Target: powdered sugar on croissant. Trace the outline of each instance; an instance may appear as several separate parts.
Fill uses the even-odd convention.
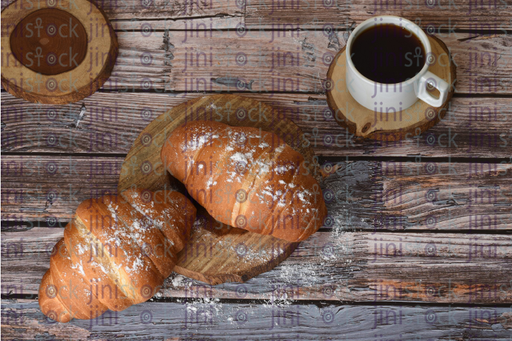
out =
[[[84,319],[96,318],[109,309],[113,311],[121,311],[132,305],[146,301],[158,291],[163,282],[171,273],[176,263],[178,252],[182,250],[190,235],[190,231],[195,219],[196,209],[188,199],[178,192],[162,191],[153,192],[139,189],[129,189],[121,194],[86,200],[79,205],[73,220],[65,227],[64,236],[55,246],[50,261],[50,269],[45,273],[39,289],[39,304],[44,314],[59,322],[67,322],[73,318]]]
[[[189,194],[217,220],[223,223],[261,234],[270,235],[293,242],[304,240],[321,227],[327,212],[320,187],[305,165],[303,156],[289,146],[276,135],[259,129],[247,127],[233,127],[218,122],[204,121],[193,121],[174,130],[167,139],[161,151],[162,161],[168,171],[185,185]]]

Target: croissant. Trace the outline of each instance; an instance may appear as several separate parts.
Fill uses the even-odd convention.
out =
[[[289,146],[275,134],[250,127],[233,127],[222,123],[209,121],[192,121],[175,129],[167,138],[161,150],[162,163],[171,174],[184,184],[190,196],[206,209],[213,218],[222,223],[265,235],[269,235],[293,242],[305,240],[322,226],[327,212],[321,189],[315,179],[310,173],[302,155]]]
[[[118,195],[104,196],[97,199],[86,200],[79,205],[73,218],[64,231],[64,237],[54,247],[50,261],[50,268],[43,277],[39,290],[39,305],[45,315],[59,322],[69,322],[72,318],[85,319],[97,318],[109,309],[113,311],[120,311],[149,299],[159,290],[163,282],[171,273],[176,263],[178,252],[183,249],[190,235],[191,228],[195,219],[196,209],[184,195],[174,191],[158,191],[154,192],[138,189],[129,189]]]

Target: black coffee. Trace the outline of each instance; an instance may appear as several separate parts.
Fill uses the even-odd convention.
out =
[[[368,79],[381,83],[389,84],[402,82],[415,76],[423,67],[425,63],[425,51],[423,45],[418,37],[406,29],[402,27],[392,24],[377,24],[365,30],[356,38],[351,47],[352,61],[359,72]]]

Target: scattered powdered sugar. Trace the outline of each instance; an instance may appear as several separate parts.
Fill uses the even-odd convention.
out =
[[[317,284],[322,284],[325,279],[318,275],[322,273],[322,269],[318,267],[318,264],[312,263],[308,263],[304,262],[299,264],[281,264],[278,269],[280,271],[275,275],[283,282],[287,284],[293,284],[301,287],[310,286]]]
[[[77,245],[78,251],[77,253],[80,255],[85,254],[83,253],[87,252],[87,247],[85,245],[79,244]]]
[[[210,134],[208,135],[201,135],[197,138],[197,142],[199,146],[200,147],[201,147],[208,142],[210,137],[214,137]]]
[[[107,206],[109,212],[115,220],[115,225],[113,231],[113,233],[107,241],[108,244],[112,247],[116,246],[120,248],[117,252],[124,252],[127,258],[126,260],[132,264],[124,269],[129,273],[136,273],[142,270],[148,270],[149,265],[144,262],[142,258],[144,256],[140,252],[130,249],[131,248],[139,249],[137,241],[141,238],[141,234],[149,231],[142,228],[140,219],[133,219],[132,224],[126,225],[121,221],[117,215],[118,205],[113,206],[111,201]],[[121,248],[121,237],[124,239],[129,238],[128,251]],[[138,197],[138,195],[135,191],[133,197]],[[151,212],[149,208],[144,211]],[[120,264],[117,264],[117,268],[120,268]],[[142,207],[138,208],[143,211]],[[104,267],[102,270],[105,271]],[[150,219],[145,216],[145,218]],[[101,266],[103,265],[97,263]]]
[[[126,270],[130,273],[136,272],[144,268],[144,263],[142,259],[142,257],[136,257],[135,261],[132,263],[132,267],[126,267]]]
[[[280,146],[275,149],[275,153],[278,154],[282,153],[284,150],[286,146],[286,144],[281,144]]]
[[[208,183],[206,183],[208,187],[209,187],[213,186],[217,184],[217,181],[214,181],[213,177],[210,177],[207,182]]]
[[[239,152],[235,153],[229,158],[237,162],[242,162],[247,163],[247,157],[243,154]]]
[[[307,190],[303,189],[302,191],[298,191],[297,194],[298,197],[302,202],[310,205],[311,203],[310,198],[312,195],[312,193]]]
[[[186,149],[194,151],[201,149],[206,145],[209,144],[211,145],[213,142],[213,140],[219,138],[219,135],[211,132],[204,129],[197,129],[191,132],[191,136],[185,141]]]
[[[83,269],[82,262],[80,259],[80,263],[74,264],[71,265],[71,268],[74,269],[78,269],[78,272],[84,276],[85,276],[85,273]]]
[[[259,171],[257,175],[260,176],[260,174],[264,176],[264,175],[269,173],[270,171],[270,165],[260,159],[258,159],[257,161],[256,159],[256,164],[258,167]]]
[[[188,279],[184,276],[183,275],[175,274],[175,276],[172,280],[172,284],[174,288],[177,288],[183,286]]]
[[[269,196],[273,199],[271,200],[277,200],[278,198],[276,194],[274,194],[273,190],[274,189],[269,186],[268,186],[264,188],[260,191],[265,195]]]

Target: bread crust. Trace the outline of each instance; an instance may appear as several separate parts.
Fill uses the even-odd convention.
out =
[[[64,237],[55,246],[50,259],[50,268],[43,277],[39,290],[39,302],[42,312],[49,317],[60,322],[69,322],[72,318],[85,319],[97,318],[107,310],[120,311],[132,305],[146,301],[158,292],[163,282],[170,274],[176,264],[178,252],[182,250],[188,238],[195,219],[196,209],[185,196],[177,192],[162,191],[157,193],[141,189],[131,189],[118,195],[105,196],[84,201],[78,207],[75,215],[64,231]]]
[[[233,127],[219,122],[207,121],[191,121],[177,128],[168,136],[161,150],[161,159],[167,170],[185,185],[189,194],[217,220],[226,224],[260,234],[269,235],[292,242],[305,240],[322,226],[327,212],[321,189],[305,164],[303,156],[288,145],[275,134],[250,127]]]

